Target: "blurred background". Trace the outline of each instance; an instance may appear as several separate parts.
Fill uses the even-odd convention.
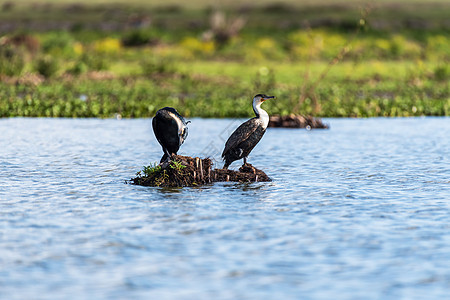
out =
[[[0,299],[336,299],[448,299],[450,283],[450,138],[450,118],[368,118],[364,117],[450,116],[450,1],[384,0],[373,1],[293,0],[234,1],[54,0],[0,0]],[[260,92],[278,97],[262,106],[271,116],[297,114],[327,119],[333,130],[311,130],[269,129],[248,160],[274,180],[270,183],[226,183],[187,188],[151,188],[123,184],[145,166],[161,159],[162,151],[152,132],[150,119],[160,107],[173,106],[190,121],[188,138],[178,154],[216,158],[214,167],[223,166],[219,156],[230,133],[247,117],[254,116],[251,106],[252,97]],[[11,118],[7,117],[63,117],[67,118]]]
[[[0,117],[29,116],[64,117],[151,117],[162,106],[174,106],[186,117],[247,117],[253,114],[250,105],[251,98],[258,93],[274,94],[279,100],[265,107],[270,114],[300,114],[321,117],[346,117],[450,115],[450,34],[450,2],[446,0],[395,0],[361,1],[308,0],[220,1],[196,0],[191,1],[121,0],[2,1],[0,5]]]

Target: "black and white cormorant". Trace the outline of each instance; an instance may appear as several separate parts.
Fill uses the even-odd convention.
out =
[[[170,107],[164,107],[156,112],[156,114],[152,121],[152,125],[154,133],[158,141],[162,147],[164,154],[161,159],[160,164],[170,159],[172,155],[176,155],[180,147],[183,143],[187,137],[188,133],[187,122],[185,120],[174,108]]]
[[[266,100],[276,98],[273,96],[269,96],[262,94],[257,94],[253,99],[253,109],[256,115],[257,116],[240,125],[231,135],[228,139],[225,145],[225,149],[221,155],[225,162],[223,169],[227,169],[232,162],[243,158],[245,163],[248,155],[261,139],[267,128],[269,121],[269,116],[267,112],[261,108],[261,104]]]

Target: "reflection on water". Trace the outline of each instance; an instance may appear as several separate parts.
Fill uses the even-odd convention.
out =
[[[290,299],[329,299],[337,296],[341,299],[444,299],[450,293],[450,203],[450,123],[448,118],[381,119],[328,119],[332,130],[314,130],[270,129],[249,157],[249,162],[264,170],[275,181],[268,183],[222,183],[192,188],[151,188],[124,184],[144,166],[159,160],[162,152],[152,133],[150,120],[0,119],[0,225],[0,295],[9,299],[151,298],[188,299],[271,299],[279,297]],[[195,156],[211,156],[221,166],[220,155],[224,142],[224,130],[234,121],[193,119],[190,125],[190,134],[179,154]],[[239,168],[238,161],[230,167]]]

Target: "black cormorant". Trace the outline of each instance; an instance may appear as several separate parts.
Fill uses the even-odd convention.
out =
[[[186,122],[185,120],[174,108],[170,107],[164,107],[156,112],[156,114],[152,121],[152,125],[154,133],[158,141],[162,147],[164,154],[161,159],[160,164],[170,159],[171,155],[176,155],[178,150],[185,140],[188,134],[188,130],[187,125],[190,121]]]
[[[246,159],[249,154],[261,139],[265,132],[269,122],[269,116],[265,110],[260,107],[265,100],[276,98],[273,96],[269,96],[262,94],[257,94],[253,99],[253,109],[256,115],[257,116],[240,125],[231,135],[228,139],[225,145],[225,149],[221,155],[225,162],[223,169],[227,169],[232,162],[244,158],[244,164],[246,164]]]

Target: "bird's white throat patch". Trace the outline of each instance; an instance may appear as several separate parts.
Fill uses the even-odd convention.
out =
[[[260,119],[262,120],[264,129],[267,128],[269,121],[269,116],[267,112],[261,108],[261,106],[262,102],[256,103],[255,101],[253,104],[254,111],[258,114]]]
[[[263,127],[266,128],[268,127],[269,120],[269,116],[267,112],[265,110],[261,109],[260,116],[261,120],[262,118],[263,123]]]

